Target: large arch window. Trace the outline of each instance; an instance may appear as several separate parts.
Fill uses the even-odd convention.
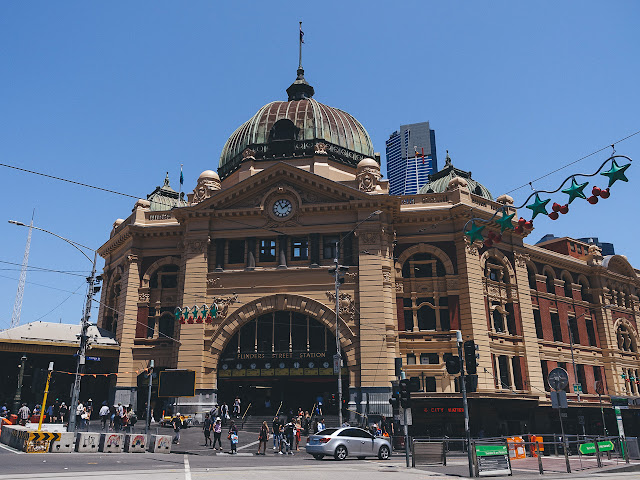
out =
[[[505,258],[502,259],[495,256],[489,256],[484,265],[484,289],[486,301],[488,302],[491,330],[497,333],[507,333],[513,335],[517,334],[512,294],[510,284],[510,269]]]
[[[563,289],[564,287],[564,296],[568,298],[573,298],[572,285],[573,281],[570,275],[566,274],[562,276],[564,283]]]
[[[154,265],[149,268],[152,272],[148,277],[148,305],[153,305],[148,309],[147,328],[145,334],[146,338],[151,339],[166,340],[174,335],[176,322],[174,313],[176,308],[175,299],[175,291],[178,287],[180,268],[176,263],[172,263],[178,259],[172,258],[167,258],[160,261],[163,263],[153,271]],[[167,299],[172,299],[170,303]]]
[[[557,293],[555,291],[555,279],[553,275],[548,272],[545,274],[546,278],[546,287],[547,293],[553,294]]]
[[[527,272],[528,278],[529,288],[533,290],[537,290],[537,285],[536,274],[535,270],[531,265],[527,265]]]
[[[426,252],[419,252],[409,257],[402,265],[402,278],[410,281],[404,283],[404,292],[403,305],[404,325],[405,331],[446,331],[450,330],[449,302],[446,284],[443,280],[446,275],[446,271],[443,261],[433,254]]]

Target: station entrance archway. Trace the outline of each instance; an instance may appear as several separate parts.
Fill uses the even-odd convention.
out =
[[[218,391],[218,403],[226,402],[231,407],[236,396],[240,396],[243,412],[251,402],[250,414],[274,414],[279,408],[282,413],[297,412],[298,408],[311,412],[316,405],[321,404],[323,414],[337,414],[337,374],[334,374],[333,357],[336,352],[335,334],[313,316],[291,311],[274,311],[254,318],[243,325],[228,342],[220,358],[217,371]],[[347,368],[342,368],[343,392],[348,392],[349,382]]]

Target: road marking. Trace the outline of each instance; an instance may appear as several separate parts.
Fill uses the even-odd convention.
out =
[[[24,452],[19,451],[10,447],[6,446],[2,444],[0,444],[0,448],[2,448],[13,453],[18,454],[23,454]]]
[[[184,456],[184,464],[185,476],[185,480],[191,480],[191,475],[190,466],[187,453]]]
[[[239,450],[253,446],[259,443],[259,441],[255,441],[250,443],[237,448],[237,450]]]

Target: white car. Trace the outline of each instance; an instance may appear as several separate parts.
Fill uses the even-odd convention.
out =
[[[360,428],[350,427],[344,427],[342,428],[332,428],[326,429],[308,437],[308,441],[306,445],[306,452],[314,456],[315,459],[320,460],[325,456],[332,456],[338,460],[343,460],[349,456],[357,457],[359,459],[374,456],[384,460],[388,459],[391,453],[391,449],[388,437],[375,437],[368,432]]]

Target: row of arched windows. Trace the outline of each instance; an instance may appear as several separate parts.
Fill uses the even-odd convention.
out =
[[[573,293],[572,284],[576,283],[580,285],[581,299],[590,303],[592,302],[592,298],[589,292],[590,287],[587,279],[583,275],[577,276],[577,282],[575,282],[573,277],[568,271],[563,271],[559,279],[564,280],[563,291],[563,296],[567,298],[573,299]],[[546,292],[555,295],[557,294],[555,283],[556,277],[552,268],[548,266],[544,266],[542,270],[542,275],[545,276],[545,282]],[[538,290],[538,285],[536,276],[537,272],[535,264],[527,263],[527,270],[530,290]]]

